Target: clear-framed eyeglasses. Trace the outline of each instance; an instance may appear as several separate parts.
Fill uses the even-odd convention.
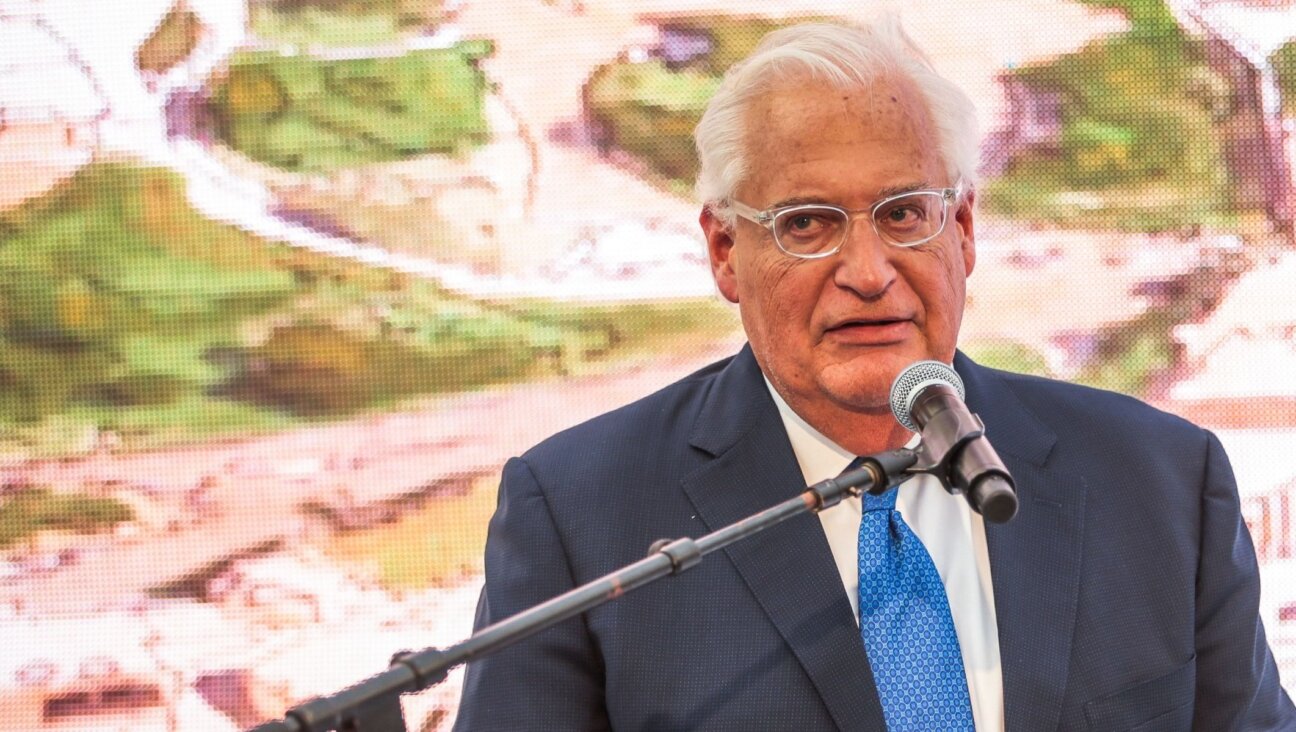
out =
[[[855,216],[866,213],[877,235],[890,244],[900,247],[914,247],[934,239],[942,233],[949,217],[949,209],[962,193],[963,184],[961,180],[951,188],[915,190],[886,197],[864,209],[850,210],[827,204],[798,204],[759,211],[738,201],[730,201],[729,206],[738,216],[769,229],[779,250],[793,257],[811,259],[831,256],[842,248]]]

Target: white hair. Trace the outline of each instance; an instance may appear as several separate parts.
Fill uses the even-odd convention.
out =
[[[694,132],[700,167],[695,191],[703,203],[732,227],[734,215],[726,206],[747,172],[744,119],[748,104],[781,83],[807,78],[825,81],[839,87],[863,87],[882,74],[892,73],[915,83],[936,127],[940,155],[953,181],[962,178],[965,191],[975,186],[979,155],[979,137],[974,104],[961,89],[937,73],[926,55],[904,31],[896,17],[887,13],[868,26],[854,27],[810,22],[767,33],[750,56],[727,71]]]

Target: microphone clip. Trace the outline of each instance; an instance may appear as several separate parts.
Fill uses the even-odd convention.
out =
[[[940,410],[920,431],[921,440],[915,451],[918,457],[917,462],[906,471],[911,474],[928,474],[937,477],[949,493],[963,493],[969,487],[957,479],[958,471],[954,469],[954,463],[969,443],[985,435],[985,427],[978,415],[961,410]]]
[[[921,442],[917,449],[918,460],[909,470],[909,474],[928,474],[936,477],[950,494],[962,494],[973,510],[992,523],[1006,523],[1016,515],[1018,504],[1013,479],[985,435],[985,426],[980,417],[964,408],[961,397],[952,386],[938,384],[927,387],[914,399],[913,410],[921,426]]]

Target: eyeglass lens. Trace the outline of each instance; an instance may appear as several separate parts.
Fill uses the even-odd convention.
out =
[[[946,210],[942,195],[932,192],[917,192],[888,200],[873,210],[873,223],[878,235],[894,244],[903,245],[917,243],[937,235],[943,227]],[[780,213],[774,220],[774,232],[780,246],[792,254],[813,254],[834,249],[840,245],[847,232],[849,220],[848,215],[840,209],[810,206],[798,208]]]

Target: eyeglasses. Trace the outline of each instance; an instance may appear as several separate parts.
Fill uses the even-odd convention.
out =
[[[769,230],[780,250],[791,256],[808,259],[827,257],[837,253],[844,244],[853,217],[866,211],[879,238],[893,245],[908,248],[930,241],[942,233],[948,217],[949,206],[961,195],[963,184],[961,180],[950,188],[910,191],[881,199],[865,209],[851,210],[827,204],[800,204],[759,211],[737,201],[730,201],[729,205],[736,214]]]

